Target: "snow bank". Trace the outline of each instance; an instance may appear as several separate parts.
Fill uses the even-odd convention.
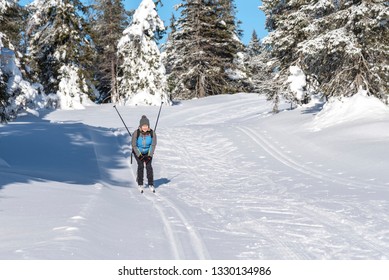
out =
[[[389,108],[377,98],[367,95],[366,91],[361,90],[356,94],[349,98],[337,99],[333,99],[325,104],[321,112],[317,114],[313,121],[313,125],[312,130],[317,131],[321,130],[325,128],[348,122],[359,121],[364,119],[373,120],[380,120],[389,117]]]

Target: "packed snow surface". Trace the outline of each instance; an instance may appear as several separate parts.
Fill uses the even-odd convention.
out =
[[[347,113],[350,104],[358,105],[362,99],[369,107],[373,101],[362,96],[329,104],[317,115],[319,106],[283,111],[275,116],[271,112],[272,106],[264,98],[254,94],[236,94],[186,101],[163,108],[157,129],[158,143],[153,162],[155,175],[156,194],[148,190],[142,195],[137,189],[134,172],[136,167],[130,160],[130,138],[112,105],[89,106],[84,110],[47,112],[39,117],[28,115],[19,117],[16,121],[0,127],[0,259],[289,259],[369,259],[380,260],[389,258],[389,132],[387,128],[389,113],[380,107],[378,113],[363,106],[355,106],[353,113]],[[118,107],[131,132],[135,130],[142,115],[147,115],[154,127],[159,107]]]

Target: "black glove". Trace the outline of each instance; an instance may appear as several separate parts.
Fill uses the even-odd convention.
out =
[[[139,160],[144,161],[145,156],[142,154],[141,154],[138,156]]]
[[[146,164],[147,163],[153,158],[150,156],[144,156],[143,160]]]

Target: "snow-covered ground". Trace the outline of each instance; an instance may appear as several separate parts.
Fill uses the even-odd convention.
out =
[[[135,164],[130,163],[129,137],[112,105],[91,106],[84,110],[48,112],[41,117],[25,116],[0,128],[0,259],[281,259],[389,259],[389,121],[389,109],[376,104],[374,100],[360,94],[345,102],[337,101],[329,104],[318,114],[318,106],[284,111],[273,116],[270,105],[264,98],[254,94],[236,94],[186,101],[163,109],[157,130],[158,142],[154,163],[156,194],[146,191],[143,195],[139,193],[134,179]],[[154,125],[159,107],[117,107],[132,131],[137,127],[141,115],[146,114]]]

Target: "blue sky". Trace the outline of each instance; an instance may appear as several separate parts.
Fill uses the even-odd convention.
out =
[[[244,35],[242,39],[243,43],[246,44],[250,41],[253,30],[255,29],[259,37],[262,38],[266,36],[267,32],[265,29],[265,14],[257,8],[261,5],[261,0],[234,0],[237,7],[237,19],[242,21],[241,29],[244,31]],[[158,12],[161,18],[165,23],[165,25],[169,25],[171,16],[174,11],[174,6],[182,1],[180,0],[162,0],[164,7],[158,7]],[[136,9],[139,5],[142,0],[125,0],[124,2],[127,9]]]
[[[253,30],[256,30],[257,34],[261,39],[267,35],[267,31],[265,29],[265,17],[262,11],[257,8],[261,5],[261,0],[234,0],[237,7],[237,19],[242,21],[241,29],[244,31],[244,35],[242,39],[243,43],[246,44],[250,41]],[[166,27],[169,25],[171,16],[174,11],[174,6],[182,1],[180,0],[161,0],[164,6],[157,9],[161,18],[165,23]],[[124,2],[127,10],[133,9],[137,8],[142,0],[125,0]],[[21,0],[18,2],[22,5],[32,2],[32,0]],[[84,3],[89,4],[93,2],[92,0],[83,0]]]

